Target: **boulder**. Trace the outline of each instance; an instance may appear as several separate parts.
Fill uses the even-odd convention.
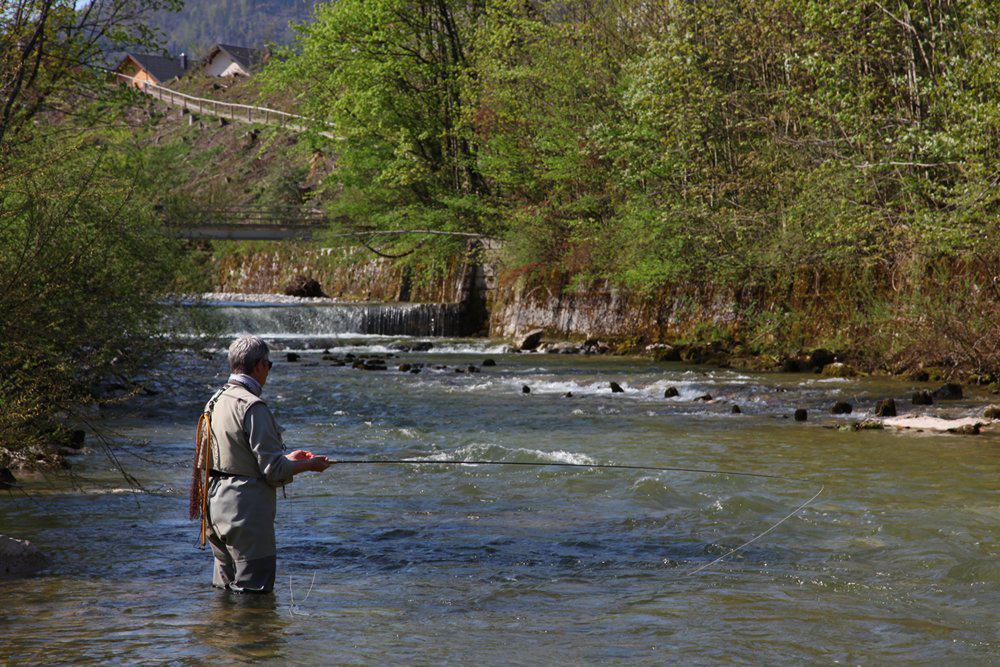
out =
[[[739,405],[734,404],[731,409],[731,413],[734,414],[740,414],[743,412],[742,411]]]
[[[963,398],[962,385],[955,383],[946,383],[933,392],[934,398],[941,400],[958,400]]]
[[[823,366],[821,372],[823,376],[828,377],[846,378],[855,376],[856,374],[853,368],[848,365],[841,362],[834,362]]]
[[[985,409],[983,414],[984,418],[991,419],[1000,419],[1000,405],[990,405]]]
[[[303,276],[298,276],[286,285],[283,291],[285,295],[300,297],[325,297],[327,296],[323,291],[319,283],[314,279]]]
[[[677,397],[679,394],[678,390],[674,387],[667,387],[664,393],[664,398],[670,398]]]
[[[808,415],[807,410],[803,408],[797,408],[794,413],[794,420],[798,422],[802,422],[807,421]]]
[[[434,348],[434,344],[429,341],[420,341],[415,343],[410,346],[410,351],[415,352],[426,352]]]
[[[611,381],[609,384],[612,393],[624,393],[624,389],[617,382]]]
[[[647,346],[646,350],[651,353],[654,360],[660,362],[675,362],[681,360],[680,351],[674,346],[660,343]]]
[[[412,374],[418,374],[421,372],[421,368],[417,367],[413,367],[408,371]]]
[[[564,393],[564,397],[568,398],[572,398],[573,397],[573,393],[571,391]]]
[[[401,372],[408,372],[412,370],[412,365],[408,363],[404,363],[400,365],[399,364],[398,370]]]
[[[694,400],[707,402],[713,400],[713,397],[711,395],[706,393],[702,395],[695,398]]]
[[[931,392],[927,390],[923,390],[912,393],[911,402],[914,405],[932,405],[934,401]]]
[[[469,365],[465,370],[469,373],[479,373],[480,369],[474,365]]]
[[[809,355],[809,362],[810,366],[817,369],[821,369],[830,364],[834,363],[836,358],[833,352],[829,350],[821,348],[816,348]]]
[[[850,403],[843,401],[836,401],[830,410],[831,414],[848,414],[852,413],[853,409],[852,405]]]
[[[527,385],[522,385],[521,392],[523,394],[530,394],[531,390],[529,386]]]
[[[29,576],[35,574],[49,564],[49,558],[30,542],[0,535],[0,578]]]
[[[293,352],[286,352],[286,362],[298,362],[300,359],[300,354]]]
[[[873,414],[880,417],[893,417],[898,416],[894,399],[889,398],[880,400],[876,403]]]
[[[487,358],[489,359],[484,359],[481,365],[484,367],[494,367],[497,365],[495,360],[491,359]]]
[[[537,349],[541,343],[544,332],[542,329],[535,329],[530,331],[516,341],[516,348],[523,351],[531,351]]]

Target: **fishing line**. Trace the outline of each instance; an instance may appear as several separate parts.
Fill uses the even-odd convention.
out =
[[[348,459],[333,461],[337,465],[347,464],[360,465],[461,465],[555,467],[609,469],[710,474],[771,479],[801,483],[812,483],[807,479],[787,476],[739,471],[686,467],[648,466],[625,464],[575,463],[563,462],[541,462],[462,460],[452,459],[434,460],[390,459]],[[688,572],[688,576],[697,574],[731,556],[775,530],[782,524],[806,508],[824,492],[825,486],[821,485],[816,493],[778,521],[773,523],[765,530],[713,560]]]

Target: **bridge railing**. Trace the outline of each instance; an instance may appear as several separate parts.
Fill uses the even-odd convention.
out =
[[[191,111],[242,122],[263,124],[281,127],[301,132],[316,124],[315,120],[304,116],[266,107],[226,102],[190,95],[147,81],[137,81],[136,77],[117,72],[111,72],[118,81],[129,84],[144,93],[171,105]],[[321,136],[334,137],[330,132],[322,131]]]

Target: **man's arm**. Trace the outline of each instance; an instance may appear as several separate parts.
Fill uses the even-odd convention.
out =
[[[307,471],[321,472],[332,464],[327,458],[310,455],[304,459],[295,452],[289,456],[285,456],[280,435],[275,422],[265,403],[255,403],[247,412],[244,419],[244,424],[251,448],[257,460],[260,469],[266,481],[273,486],[279,486],[289,483],[294,475]]]

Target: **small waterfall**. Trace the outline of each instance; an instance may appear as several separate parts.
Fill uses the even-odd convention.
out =
[[[462,337],[472,334],[462,304],[373,303],[311,304],[230,304],[221,305],[204,304],[194,307],[205,312],[221,335],[233,335],[247,333],[276,337],[320,337],[344,334],[402,336]]]

